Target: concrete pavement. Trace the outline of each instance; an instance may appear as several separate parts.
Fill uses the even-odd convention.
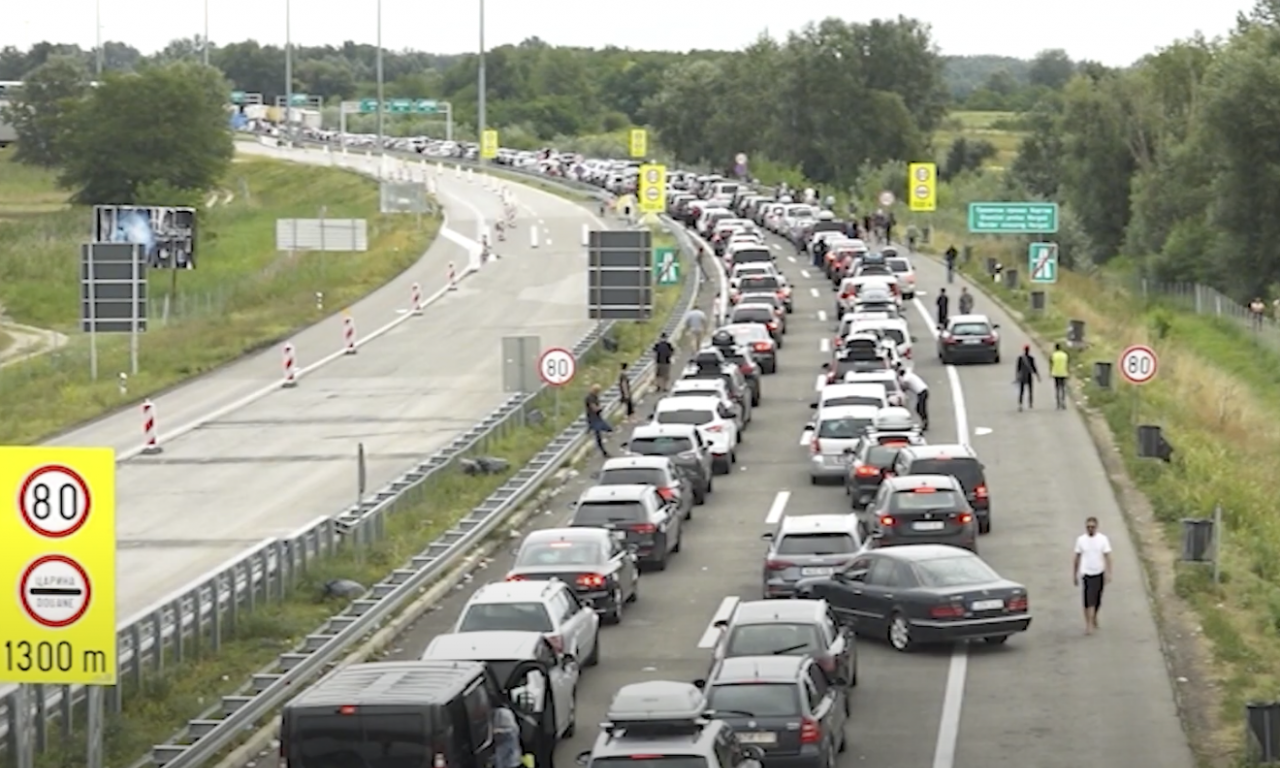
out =
[[[512,185],[523,204],[544,222],[554,244],[514,239],[498,251],[504,256],[462,283],[458,290],[377,339],[301,379],[297,389],[275,391],[166,443],[161,456],[133,458],[119,466],[117,481],[119,555],[118,608],[123,620],[267,537],[289,534],[318,516],[333,514],[353,500],[356,443],[365,443],[370,487],[379,487],[449,441],[502,402],[500,337],[517,333],[539,334],[546,346],[571,346],[590,329],[585,306],[585,252],[569,234],[594,220],[586,210],[553,195]],[[442,173],[437,183],[454,236],[439,238],[420,262],[384,288],[350,309],[362,334],[402,316],[409,304],[410,284],[419,281],[426,296],[445,285],[448,261],[463,269],[469,257],[466,244],[502,209],[495,192]],[[202,417],[281,379],[281,351],[271,348],[156,399],[162,442],[167,429]],[[136,447],[141,436],[139,416],[131,410],[102,420],[55,440],[56,445],[112,445],[120,452]],[[340,349],[341,319],[333,316],[293,337],[300,367]],[[321,152],[264,148],[249,151],[313,163],[328,162]],[[351,156],[347,165],[372,167],[373,160]]]
[[[924,296],[907,313],[916,341],[917,371],[931,384],[932,442],[971,441],[985,460],[993,502],[993,533],[982,540],[983,557],[1004,575],[1028,585],[1035,624],[1004,647],[940,648],[903,655],[872,639],[861,642],[860,686],[854,697],[849,751],[840,757],[840,767],[887,766],[894,768],[982,768],[1033,763],[1041,768],[1156,766],[1190,768],[1194,763],[1175,711],[1135,552],[1091,440],[1077,414],[1053,411],[1051,387],[1040,387],[1038,408],[1018,414],[1011,385],[1014,357],[1027,341],[1009,318],[979,297],[976,307],[1002,325],[1004,363],[947,370],[937,362],[927,310],[946,277],[934,262],[916,259]],[[805,278],[788,245],[774,241],[780,264],[796,286],[796,306],[778,374],[764,378],[764,399],[745,438],[733,476],[719,478],[713,495],[685,531],[684,547],[666,572],[643,576],[640,600],[628,610],[622,627],[603,630],[601,666],[586,671],[578,694],[578,734],[557,753],[559,766],[571,765],[572,755],[591,746],[611,696],[623,684],[652,679],[696,679],[705,673],[711,654],[702,638],[715,614],[734,600],[758,597],[767,515],[781,497],[786,515],[846,511],[847,502],[839,487],[811,487],[800,436],[824,354],[821,341],[833,335],[832,290],[816,270]],[[1079,592],[1071,585],[1071,547],[1089,514],[1098,516],[1114,547],[1118,573],[1106,596],[1099,635],[1084,637]],[[483,582],[501,579],[512,561],[509,554],[500,557],[397,641],[391,659],[416,658],[435,635],[446,632],[470,593]],[[570,503],[590,480],[586,476],[571,484],[535,528],[564,524]]]

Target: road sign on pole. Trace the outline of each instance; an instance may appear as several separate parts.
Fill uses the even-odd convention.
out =
[[[674,247],[660,247],[654,249],[654,267],[657,284],[662,286],[679,285],[681,277],[680,264]]]
[[[1131,345],[1122,352],[1119,359],[1119,365],[1121,374],[1126,381],[1133,384],[1144,384],[1154,380],[1158,371],[1158,358],[1155,352],[1151,347],[1144,345]]]
[[[912,163],[909,167],[909,209],[914,212],[932,212],[936,210],[937,200],[937,176],[935,163]]]
[[[571,352],[562,348],[555,347],[545,350],[539,358],[538,365],[539,375],[546,384],[555,387],[561,387],[570,383],[576,374],[576,360]]]
[[[890,191],[886,190],[879,193],[878,202],[881,207],[891,207],[896,201],[896,196]]]
[[[1030,243],[1028,251],[1028,272],[1031,283],[1049,284],[1056,283],[1058,271],[1058,245],[1054,243]]]
[[[484,159],[492,159],[497,157],[500,148],[498,131],[493,129],[486,129],[483,133],[481,147],[481,157]]]
[[[0,541],[4,542],[5,557],[0,558],[0,582],[12,585],[18,599],[0,601],[0,680],[23,684],[84,685],[115,685],[117,663],[115,601],[115,454],[110,448],[0,447],[0,496],[14,505],[13,513],[0,515]]]
[[[630,130],[628,146],[630,158],[643,158],[647,156],[647,131],[642,128],[634,128]]]
[[[650,214],[660,214],[666,211],[666,167],[662,165],[642,165],[640,171],[638,190],[638,200],[641,213]]]
[[[968,215],[968,228],[970,233],[983,234],[1054,234],[1058,232],[1058,205],[1054,203],[1027,202],[1023,203],[995,202],[975,202],[969,204]]]

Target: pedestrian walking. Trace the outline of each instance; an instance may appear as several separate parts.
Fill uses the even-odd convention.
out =
[[[1051,356],[1050,371],[1054,384],[1056,409],[1061,410],[1066,410],[1067,394],[1067,385],[1069,374],[1069,359],[1068,354],[1063,348],[1061,343],[1055,343],[1054,350]]]
[[[707,317],[705,312],[696,306],[685,315],[685,327],[690,336],[692,344],[692,351],[696,352],[701,348],[703,339],[707,328]]]
[[[927,384],[918,374],[899,365],[897,371],[900,380],[904,389],[914,395],[916,412],[921,422],[922,431],[927,431],[929,424],[929,412],[928,407],[929,389]]]
[[[1112,574],[1112,548],[1108,537],[1098,531],[1098,521],[1096,517],[1091,516],[1086,519],[1086,532],[1078,537],[1075,544],[1073,563],[1073,583],[1077,586],[1083,585],[1083,606],[1086,629],[1086,634],[1090,635],[1099,628],[1097,616],[1101,606],[1104,587],[1111,582]]]
[[[967,315],[972,313],[974,305],[974,299],[972,294],[968,292],[967,287],[963,286],[958,301],[960,315]]]
[[[945,252],[944,257],[946,265],[947,277],[948,284],[953,282],[955,266],[958,255],[958,253],[954,245],[950,245]]]
[[[601,388],[599,384],[593,384],[584,400],[585,412],[588,428],[593,434],[597,446],[603,458],[608,458],[609,454],[604,441],[604,434],[613,432],[613,428],[604,416],[600,400]]]
[[[1024,345],[1023,353],[1018,357],[1015,366],[1015,381],[1018,391],[1018,411],[1023,411],[1025,398],[1026,408],[1031,409],[1034,405],[1034,381],[1040,381],[1040,376],[1036,362],[1030,350],[1030,345]]]
[[[493,735],[494,753],[493,768],[521,768],[523,764],[519,724],[512,710],[505,706],[494,706],[491,715],[491,723]]]
[[[712,316],[711,321],[717,328],[721,323],[724,312],[724,308],[723,297],[718,291],[713,300]]]
[[[938,295],[935,300],[938,327],[942,328],[946,326],[949,313],[949,302],[950,300],[945,288],[941,288]]]
[[[696,263],[703,280],[710,280],[710,276],[704,264],[704,260],[706,255],[707,249],[699,245],[698,250]]]
[[[1266,311],[1266,306],[1260,297],[1256,297],[1250,304],[1249,309],[1253,323],[1253,327],[1255,331],[1261,330]]]
[[[661,392],[668,389],[670,381],[670,371],[672,359],[675,351],[673,346],[670,342],[667,334],[663,333],[658,341],[652,348],[656,366],[655,382],[657,390]]]
[[[627,423],[634,422],[635,410],[632,394],[631,383],[629,377],[629,364],[623,361],[620,365],[620,370],[618,380],[618,385],[621,402],[625,409]]]

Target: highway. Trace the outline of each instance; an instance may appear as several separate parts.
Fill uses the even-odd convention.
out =
[[[1140,563],[1099,459],[1079,415],[1053,410],[1051,384],[1040,385],[1036,409],[1018,414],[1011,384],[1014,359],[1027,340],[1012,321],[978,293],[977,308],[1002,326],[1004,364],[944,369],[933,354],[932,299],[946,277],[936,261],[916,258],[923,296],[907,311],[916,341],[917,370],[932,387],[930,442],[971,441],[984,460],[992,495],[993,532],[981,541],[982,554],[1001,574],[1027,584],[1035,620],[1030,630],[1002,646],[960,646],[900,654],[874,639],[861,641],[860,685],[854,696],[849,752],[840,756],[839,767],[958,768],[1034,765],[1038,768],[1131,767],[1190,768],[1195,764],[1179,722],[1142,580]],[[764,401],[747,433],[734,474],[717,482],[715,493],[686,530],[683,549],[666,572],[643,576],[640,601],[628,610],[622,626],[603,629],[601,665],[585,671],[578,695],[578,734],[557,752],[557,766],[571,766],[575,753],[590,748],[613,693],[624,684],[653,679],[694,680],[707,672],[711,620],[735,600],[758,598],[767,515],[777,505],[794,515],[848,510],[840,487],[810,486],[801,435],[825,353],[820,345],[833,334],[831,287],[818,272],[810,276],[788,257],[794,249],[773,239],[780,265],[796,287],[796,306],[778,374],[764,378]],[[1096,515],[1113,543],[1117,574],[1107,592],[1098,635],[1085,637],[1078,590],[1071,583],[1072,547],[1087,515]],[[388,659],[416,659],[434,635],[447,631],[469,594],[483,582],[502,579],[512,559],[505,552],[396,641]],[[536,527],[564,524],[570,503],[590,480],[585,475],[570,486]]]
[[[538,334],[546,346],[571,346],[593,326],[585,317],[585,255],[579,244],[583,224],[597,225],[587,210],[546,192],[511,184],[520,208],[518,235],[496,249],[501,257],[461,283],[459,290],[380,337],[302,378],[295,389],[275,391],[198,427],[170,442],[165,432],[199,420],[281,380],[281,351],[273,347],[155,398],[163,454],[130,458],[117,469],[119,618],[124,621],[268,537],[290,534],[317,517],[334,514],[354,501],[356,443],[365,443],[369,486],[375,490],[425,458],[503,402],[500,351],[503,335]],[[501,216],[498,194],[445,172],[437,182],[452,234],[438,238],[422,260],[382,289],[350,308],[360,333],[367,334],[403,315],[409,306],[411,283],[420,282],[425,297],[445,286],[448,262],[463,270],[480,226]],[[57,438],[52,445],[111,446],[122,453],[139,447],[142,435],[138,411],[129,409]],[[341,319],[335,315],[292,337],[302,367],[340,349]],[[322,151],[288,150],[290,160],[327,164]],[[287,150],[241,145],[247,152],[279,156]],[[353,155],[346,164],[373,169],[375,160]],[[529,227],[540,230],[540,248],[530,247]]]

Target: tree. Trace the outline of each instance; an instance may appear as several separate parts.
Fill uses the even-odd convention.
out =
[[[1075,73],[1075,65],[1066,52],[1060,49],[1043,50],[1035,56],[1028,72],[1028,80],[1033,85],[1040,85],[1055,90],[1063,88]]]
[[[65,159],[64,149],[69,136],[69,119],[76,105],[89,88],[88,74],[82,64],[73,57],[55,56],[27,74],[24,84],[3,116],[10,121],[18,137],[16,159],[25,163],[47,167],[59,166]]]
[[[148,65],[135,74],[111,74],[81,102],[71,115],[73,130],[65,146],[62,181],[75,190],[78,201],[96,204],[128,204],[134,202],[140,190],[160,183],[179,190],[208,190],[215,186],[228,168],[234,149],[224,104],[229,86],[217,71],[193,63],[181,62],[167,65]]]

